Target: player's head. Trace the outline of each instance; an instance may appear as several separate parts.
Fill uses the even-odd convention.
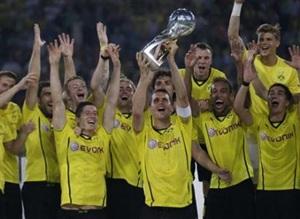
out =
[[[293,104],[293,96],[288,87],[284,85],[279,83],[275,83],[269,88],[268,93],[268,105],[270,113],[273,114],[285,112],[288,108],[289,106]]]
[[[212,63],[212,56],[213,52],[211,46],[206,43],[202,42],[200,42],[195,44],[196,46],[196,54],[197,60],[194,66],[193,73],[193,77],[198,81],[205,81],[209,77],[211,65]]]
[[[272,55],[276,54],[277,48],[279,47],[280,43],[280,25],[278,24],[274,25],[268,24],[261,24],[257,29],[256,33],[258,38],[257,37],[257,42],[259,47],[259,51],[262,56],[265,56]]]
[[[48,81],[43,81],[39,83],[38,94],[39,102],[39,106],[41,110],[47,118],[48,117],[52,117],[52,106],[53,104],[51,95],[50,82]]]
[[[215,78],[212,84],[211,89],[211,101],[213,112],[214,112],[216,116],[225,116],[229,111],[232,107],[233,102],[234,98],[232,86],[228,80],[224,78],[218,78],[220,77],[216,78]]]
[[[0,94],[6,91],[12,87],[16,84],[17,78],[16,74],[10,71],[0,71]]]
[[[79,103],[76,109],[75,115],[76,115],[77,126],[81,129],[83,133],[87,132],[88,133],[93,133],[96,131],[98,124],[98,117],[97,110],[96,106],[93,103],[86,101]]]
[[[121,78],[120,81],[120,86],[118,102],[118,107],[123,107],[132,106],[132,98],[136,88],[135,87],[134,83],[130,80],[126,78]]]
[[[155,119],[163,120],[169,118],[173,111],[173,106],[172,99],[170,96],[168,91],[164,89],[156,89],[158,90],[154,90],[154,91],[151,98],[151,102],[150,109],[152,114]]]
[[[65,85],[65,89],[66,93],[69,97],[69,101],[76,105],[76,106],[81,102],[86,100],[88,95],[88,92],[86,83],[83,78],[82,78],[79,76],[75,76],[66,81]]]
[[[156,72],[152,82],[152,86],[153,90],[157,90],[162,89],[166,90],[172,98],[175,92],[174,87],[172,82],[171,73],[170,71],[166,70],[158,70],[160,71]]]

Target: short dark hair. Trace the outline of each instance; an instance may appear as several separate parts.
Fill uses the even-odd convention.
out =
[[[9,77],[15,80],[16,82],[17,80],[17,76],[14,72],[5,70],[1,70],[3,71],[0,71],[0,77],[5,76]]]
[[[160,69],[160,70],[156,72],[152,81],[152,89],[154,89],[155,85],[156,82],[158,78],[165,76],[166,76],[171,78],[171,74],[170,70],[162,69]]]
[[[80,102],[77,107],[75,112],[76,118],[79,118],[80,117],[83,110],[85,106],[91,105],[94,106],[96,105],[94,104],[93,103],[88,101],[83,101],[85,102]]]
[[[156,89],[158,90],[154,90],[152,94],[152,95],[159,92],[166,93],[167,94],[169,98],[171,103],[173,103],[173,99],[170,95],[166,89]],[[151,100],[152,102],[152,97]]]
[[[43,89],[46,87],[50,87],[50,81],[41,81],[39,84],[38,91],[37,95],[39,96],[37,97],[40,97]]]
[[[276,40],[280,40],[280,34],[281,36],[280,30],[281,28],[279,24],[278,23],[274,25],[273,25],[266,23],[261,25],[257,28],[256,33],[258,35],[262,33],[269,33],[273,34],[276,39]]]
[[[231,81],[229,81],[225,78],[219,77],[217,77],[213,79],[212,85],[219,82],[226,84],[228,86],[230,94],[231,93],[233,93],[233,87],[230,82]]]
[[[208,44],[204,42],[198,42],[195,44],[197,48],[199,48],[203,50],[207,50],[206,49],[210,50],[211,54],[213,53],[212,47]]]
[[[268,91],[268,95],[269,95],[270,91],[273,87],[280,87],[284,89],[287,100],[291,103],[290,104],[291,106],[294,102],[293,94],[291,92],[287,86],[283,84],[279,83],[273,83],[275,84],[271,85]]]

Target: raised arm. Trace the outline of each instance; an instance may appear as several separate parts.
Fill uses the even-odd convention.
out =
[[[173,84],[175,89],[176,95],[176,107],[179,107],[184,108],[189,106],[189,102],[187,93],[184,82],[183,81],[178,71],[177,65],[175,61],[175,55],[178,48],[178,47],[175,41],[171,41],[168,45],[169,52],[167,58],[171,73],[172,81]]]
[[[40,80],[41,62],[41,48],[44,44],[45,42],[41,40],[40,33],[40,29],[38,24],[34,24],[34,39],[32,52],[30,61],[29,63],[28,72],[31,72],[35,74],[37,81],[37,83],[33,84],[29,86],[26,92],[26,96],[25,100],[28,107],[31,109],[35,106],[37,102],[38,84],[39,78]]]
[[[228,37],[230,45],[236,40],[240,41],[244,48],[244,44],[242,40],[239,35],[240,23],[240,15],[242,7],[244,0],[235,0],[229,22],[228,33]]]
[[[196,54],[196,50],[197,46],[195,45],[191,45],[189,50],[185,55],[185,69],[184,82],[189,100],[191,105],[192,111],[194,116],[197,116],[201,110],[197,101],[193,99],[192,94],[192,75],[194,66],[197,60]]]
[[[30,86],[32,86],[35,84],[37,84],[37,79],[35,73],[30,73],[25,76],[25,77],[21,79],[18,83],[8,90],[0,94],[0,108],[4,107],[13,97],[18,91],[26,89]]]
[[[104,93],[106,90],[109,77],[109,58],[110,58],[107,50],[108,46],[108,39],[106,31],[106,26],[102,24],[104,23],[98,22],[96,28],[97,26],[97,33],[100,46],[100,51],[97,65],[95,70],[93,73],[90,84],[91,89],[93,93],[94,102],[97,107],[101,106],[103,104],[105,95]]]
[[[211,160],[207,154],[197,143],[198,142],[193,141],[192,144],[192,155],[194,160],[202,166],[214,173],[218,175],[224,181],[229,183],[231,180],[231,175],[229,171],[222,168],[221,168],[211,161]]]
[[[119,50],[120,50],[119,46],[109,45],[107,50],[113,64],[113,69],[112,76],[107,93],[107,100],[103,117],[103,126],[108,133],[112,133],[111,132],[113,128],[113,123],[116,109],[118,100],[120,85],[120,79],[121,65],[119,57]]]
[[[53,111],[52,124],[55,129],[59,130],[63,128],[66,122],[65,110],[65,106],[63,101],[61,84],[59,76],[59,66],[61,55],[61,49],[59,48],[57,40],[55,40],[54,43],[50,43],[48,46],[49,59],[50,67],[50,83],[51,93],[53,104]]]
[[[249,49],[249,54],[247,60],[244,64],[243,80],[242,85],[241,85],[235,98],[234,104],[234,108],[235,112],[239,115],[240,119],[247,125],[251,125],[252,123],[252,116],[249,110],[245,108],[245,104],[247,96],[249,89],[250,82],[254,83],[258,81],[259,83],[259,80],[257,76],[253,65],[253,61],[255,53],[254,49]]]
[[[76,71],[74,62],[73,58],[74,48],[74,42],[75,42],[73,38],[71,39],[69,35],[64,33],[63,33],[59,35],[58,36],[60,44],[60,47],[63,57],[64,66],[65,70],[64,79],[64,83],[65,83],[71,78],[75,76],[76,76]]]
[[[136,53],[136,57],[140,71],[140,78],[138,83],[137,88],[133,97],[133,106],[132,110],[133,116],[133,127],[135,132],[138,133],[143,130],[144,122],[144,109],[146,108],[147,96],[148,88],[152,81],[154,76],[154,72],[150,70],[150,64],[146,57],[141,53]]]

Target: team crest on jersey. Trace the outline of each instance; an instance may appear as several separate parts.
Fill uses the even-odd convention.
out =
[[[42,128],[45,132],[49,132],[50,131],[50,127],[46,124],[42,124],[41,126]]]
[[[148,143],[148,147],[151,149],[153,149],[157,146],[158,142],[156,140],[152,139],[150,139]]]
[[[212,85],[211,82],[207,87],[207,91],[209,91],[210,93]]]
[[[280,81],[283,81],[285,79],[284,72],[279,72],[279,73],[277,77]]]
[[[120,121],[116,119],[115,118],[113,125],[114,128],[116,128],[120,126]]]
[[[77,151],[79,149],[79,145],[75,142],[71,142],[70,145],[70,149],[73,151]]]
[[[211,138],[212,137],[216,135],[216,130],[213,128],[209,128],[208,130],[208,134]]]
[[[267,139],[267,137],[266,133],[262,132],[260,134],[261,141],[262,139],[263,141]]]

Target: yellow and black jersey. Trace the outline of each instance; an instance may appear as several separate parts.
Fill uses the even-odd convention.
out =
[[[114,128],[112,132],[110,147],[110,177],[118,179],[124,179],[130,184],[134,186],[142,187],[140,164],[137,141],[134,133],[132,125],[132,118],[131,114],[123,114],[117,110],[114,122]]]
[[[3,172],[4,168],[4,151],[5,151],[3,143],[5,132],[6,126],[3,120],[1,120],[0,125],[0,189],[3,195],[4,191],[4,186],[5,182],[4,171]],[[0,115],[1,117],[1,113]]]
[[[78,205],[85,205],[102,207],[106,206],[106,188],[105,177],[107,170],[107,162],[109,151],[109,142],[110,136],[102,127],[98,130],[97,134],[92,137],[89,137],[81,135],[76,135],[72,127],[67,123],[62,130],[54,130],[57,155],[59,164],[61,188],[62,192],[61,199],[61,205],[71,204]]]
[[[2,119],[0,120],[5,120],[6,122],[6,130],[3,142],[9,142],[16,139],[17,137],[17,132],[19,129],[21,125],[22,119],[21,111],[18,105],[12,102],[9,102],[6,107],[5,109],[0,109],[0,114],[2,115]],[[19,171],[18,160],[17,156],[16,156],[5,150],[4,157],[4,170],[5,180],[6,182],[15,183],[19,183]]]
[[[35,130],[31,133],[28,136],[25,143],[26,151],[26,171],[25,181],[40,181],[55,182],[59,182],[59,172],[57,159],[55,146],[54,141],[53,131],[51,127],[51,123],[50,119],[45,116],[42,112],[37,103],[33,109],[29,109],[25,101],[23,108],[23,123],[27,123],[31,120],[35,125]]]
[[[219,77],[226,78],[226,77],[225,73],[215,68],[211,68],[210,71],[209,77],[204,81],[197,81],[192,75],[192,97],[196,100],[209,100],[210,98],[211,90],[211,86],[213,82],[214,79]],[[186,69],[180,69],[179,71],[182,77],[184,77]]]
[[[219,189],[226,188],[237,184],[249,178],[253,177],[253,170],[249,158],[248,147],[245,136],[245,130],[238,116],[231,110],[224,118],[217,117],[211,112],[205,112],[193,119],[194,128],[197,132],[200,139],[199,143],[204,140],[211,160],[220,167],[229,171],[232,175],[232,179],[231,183],[227,183],[221,180],[214,172],[211,179],[210,188]]]
[[[254,64],[257,74],[259,78],[268,90],[272,84],[276,83],[280,83],[286,85],[293,94],[300,93],[300,83],[298,78],[298,74],[296,70],[287,64],[286,65],[285,60],[277,56],[277,63],[272,66],[267,66],[262,63],[260,55],[255,57]],[[251,111],[254,113],[259,114],[263,113],[267,115],[268,111],[267,102],[262,99],[256,95],[255,90],[252,84],[250,86],[251,106]]]
[[[175,207],[184,207],[190,205],[192,201],[192,177],[190,169],[191,159],[192,126],[192,118],[187,123],[183,123],[179,117],[174,115],[177,119],[175,125],[173,122],[167,129],[157,130],[152,126],[151,120],[146,120],[142,131],[137,134],[137,140],[140,147],[140,151],[143,180],[143,187],[145,195],[145,201],[148,206]]]
[[[256,114],[253,115],[253,121],[252,130],[255,130],[259,148],[259,172],[257,189],[262,190],[288,190],[297,188],[297,177],[299,180],[299,170],[300,166],[299,162],[299,158],[297,158],[297,147],[299,147],[299,137],[300,119],[295,110],[287,113],[283,121],[278,123],[272,123],[266,115]]]

